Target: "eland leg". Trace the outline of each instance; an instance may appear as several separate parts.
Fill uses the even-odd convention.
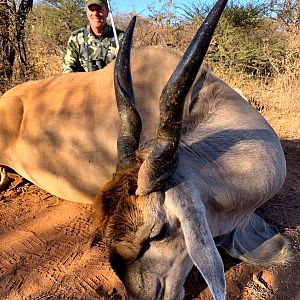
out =
[[[0,191],[3,191],[5,188],[8,182],[8,177],[6,167],[0,165]]]
[[[225,249],[230,255],[234,257],[255,265],[266,266],[291,260],[292,256],[289,244],[286,238],[278,232],[275,226],[269,224],[253,212],[242,224],[230,233],[216,238],[215,241],[217,245]]]

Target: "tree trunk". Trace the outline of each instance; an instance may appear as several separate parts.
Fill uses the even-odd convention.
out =
[[[25,25],[27,16],[29,12],[32,8],[33,0],[21,0],[17,9],[16,5],[15,0],[0,0],[0,67],[1,85],[6,85],[8,81],[12,78],[15,60],[18,59],[21,65],[21,67],[25,67],[27,64],[27,57],[25,43]]]
[[[8,79],[10,79],[13,73],[13,66],[16,54],[16,50],[14,46],[13,25],[14,21],[13,20],[13,8],[7,0],[1,0],[0,3],[0,57],[1,61],[0,66],[1,81],[5,81]],[[3,84],[3,82],[0,83]]]

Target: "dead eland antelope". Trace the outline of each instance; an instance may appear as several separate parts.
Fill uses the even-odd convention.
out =
[[[99,230],[110,255],[111,263],[125,284],[130,299],[182,299],[184,295],[183,283],[192,266],[196,265],[203,276],[216,300],[225,300],[225,281],[223,264],[216,246],[220,246],[233,256],[250,263],[266,265],[286,260],[288,256],[288,243],[274,228],[255,214],[254,210],[273,196],[283,184],[286,174],[285,158],[277,135],[263,117],[235,91],[201,65],[215,28],[227,1],[219,0],[199,29],[184,55],[177,65],[180,56],[165,49],[153,47],[133,50],[130,63],[131,42],[135,19],[130,24],[125,34],[125,38],[117,57],[113,77],[113,65],[94,73],[68,74],[21,85],[5,93],[0,100],[0,147],[3,183],[6,175],[4,166],[9,166],[31,181],[53,194],[66,199],[82,202],[92,202],[100,187],[101,191],[94,202],[99,213]],[[116,166],[116,171],[106,185],[100,184],[109,178]]]

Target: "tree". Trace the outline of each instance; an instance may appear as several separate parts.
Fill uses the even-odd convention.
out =
[[[57,45],[57,50],[64,51],[66,47],[68,39],[72,31],[86,26],[87,22],[85,15],[85,0],[42,0],[34,5],[29,22],[32,28],[28,28],[28,32],[38,35],[47,39],[51,45],[51,41]]]
[[[272,0],[272,5],[273,11],[276,15],[277,19],[282,22],[282,23],[286,29],[295,28],[300,29],[300,0],[282,0],[278,1]]]
[[[21,0],[16,3],[15,0],[0,0],[0,51],[1,63],[0,67],[1,83],[5,85],[6,82],[10,80],[13,74],[13,69],[16,59],[19,59],[20,64],[25,67],[27,64],[27,59],[25,43],[25,24],[27,16],[29,12],[32,8],[33,0]]]

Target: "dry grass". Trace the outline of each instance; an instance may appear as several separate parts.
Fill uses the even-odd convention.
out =
[[[282,139],[300,139],[300,78],[299,74],[278,74],[275,78],[269,79],[248,79],[245,75],[241,74],[238,75],[230,74],[224,70],[217,69],[214,72],[227,83],[238,90],[249,102],[259,110],[275,129]],[[298,62],[299,66],[300,71],[300,62]]]
[[[62,73],[62,64],[63,52],[59,51],[57,46],[50,40],[37,35],[31,35],[30,44],[28,48],[29,52],[29,59],[31,62],[30,75],[31,79],[39,79],[48,77],[54,75]]]
[[[295,30],[287,33],[289,43],[289,60],[284,62],[286,71],[283,74],[279,73],[273,78],[258,78],[254,79],[248,77],[244,74],[237,74],[230,70],[225,70],[221,68],[215,68],[214,72],[233,87],[239,90],[251,104],[255,106],[265,117],[283,139],[300,139],[300,35],[299,31]]]

